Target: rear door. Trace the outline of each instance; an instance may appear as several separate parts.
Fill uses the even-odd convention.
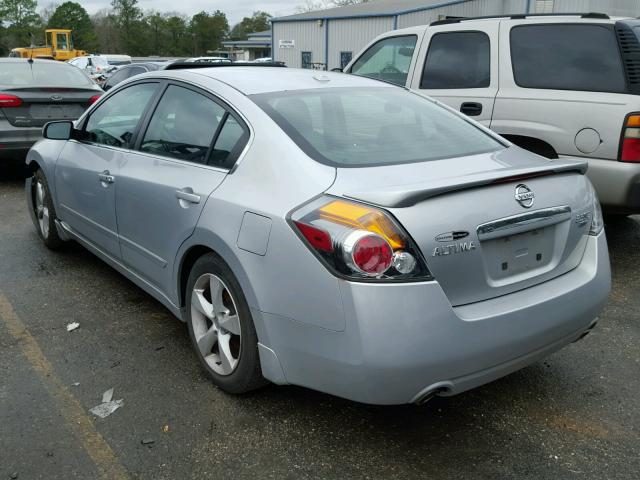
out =
[[[597,20],[582,19],[568,24],[566,19],[545,18],[537,20],[504,20],[501,25],[501,52],[500,87],[491,124],[492,129],[526,148],[526,144],[518,141],[518,136],[542,140],[551,146],[557,154],[615,160],[617,158],[622,126],[626,115],[640,108],[638,97],[627,93],[627,83],[614,25]]]
[[[123,262],[165,293],[171,291],[173,261],[180,246],[193,232],[208,197],[222,182],[247,142],[249,131],[243,121],[225,104],[210,94],[185,84],[169,83],[153,112],[149,113],[145,128],[140,136],[136,150],[124,154],[117,178],[116,208]]]
[[[71,140],[67,142],[60,155],[55,170],[55,183],[60,209],[59,216],[76,233],[95,246],[114,258],[120,258],[120,250],[117,233],[117,225],[115,211],[115,196],[117,174],[124,154],[135,138],[140,121],[144,114],[159,86],[157,81],[130,86],[116,93],[96,108],[85,122],[82,131],[83,140]]]
[[[410,86],[414,90],[430,96],[469,116],[488,127],[491,121],[495,99],[498,89],[498,55],[499,21],[489,22],[464,22],[428,28],[419,53],[416,68]]]

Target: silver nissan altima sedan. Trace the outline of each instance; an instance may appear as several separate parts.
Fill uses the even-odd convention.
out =
[[[380,404],[422,403],[434,395],[451,396],[513,372],[584,336],[592,328],[610,290],[610,267],[600,207],[582,161],[544,159],[517,147],[460,114],[418,94],[370,79],[336,73],[259,66],[191,67],[139,75],[111,90],[75,122],[52,122],[45,127],[45,139],[31,149],[27,160],[35,175],[27,181],[27,197],[36,229],[46,246],[55,250],[66,240],[76,240],[164,304],[177,317],[186,322],[197,356],[215,384],[227,392],[242,393],[270,382],[300,385],[361,402]]]

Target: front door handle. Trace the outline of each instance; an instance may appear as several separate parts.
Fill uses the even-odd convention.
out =
[[[481,103],[475,102],[463,102],[460,108],[460,111],[468,116],[479,116],[482,112],[483,107]]]
[[[109,171],[107,170],[106,170],[99,174],[98,173],[98,178],[101,183],[104,187],[106,187],[110,184],[114,183],[115,179],[115,177],[111,175]]]
[[[199,204],[201,200],[201,196],[197,194],[193,193],[193,189],[189,187],[179,190],[174,191],[177,199],[178,197],[181,206],[187,206],[184,204],[188,203],[195,204]]]

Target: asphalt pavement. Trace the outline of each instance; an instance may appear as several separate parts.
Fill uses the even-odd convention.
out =
[[[640,216],[607,222],[607,230],[613,270],[613,292],[597,328],[589,336],[536,364],[490,384],[455,397],[435,399],[423,406],[378,407],[358,404],[302,388],[271,386],[241,397],[229,396],[212,386],[191,350],[186,326],[170,315],[160,304],[78,245],[72,244],[59,253],[50,252],[40,243],[26,209],[22,176],[14,171],[0,177],[0,479],[244,479],[263,478],[286,479],[407,479],[502,479],[638,479],[640,470]],[[114,388],[113,400],[122,400],[122,406],[106,418],[98,418],[89,411],[102,403],[104,391]],[[68,323],[79,322],[77,330],[67,332]]]

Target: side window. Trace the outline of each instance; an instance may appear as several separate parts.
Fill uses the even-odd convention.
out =
[[[353,65],[350,73],[382,80],[404,86],[406,82],[412,58],[417,40],[417,36],[412,35],[408,36],[402,36],[383,39],[371,46]]]
[[[457,89],[490,87],[490,39],[484,32],[455,32],[435,34],[431,39],[420,85],[420,89]]]
[[[67,39],[67,35],[63,33],[58,33],[57,35],[56,33],[57,43],[57,49],[60,50],[68,50]]]
[[[216,131],[225,114],[225,109],[209,98],[192,90],[171,84],[165,92],[152,117],[140,147],[141,151],[148,152],[163,156],[204,164]]]
[[[301,51],[301,65],[303,69],[311,69],[312,67],[312,52],[307,51],[303,51],[302,53]]]
[[[148,71],[143,67],[136,66],[129,69],[129,72],[128,77],[129,77],[143,73],[145,73]]]
[[[352,59],[352,52],[350,51],[342,51],[344,52],[340,52],[340,69],[344,69]]]
[[[146,83],[125,88],[104,101],[91,115],[85,127],[85,139],[91,142],[104,145],[126,148],[131,148],[136,128],[149,102],[157,88],[157,83]]]
[[[122,69],[117,71],[108,79],[107,83],[109,86],[113,86],[123,81],[131,76],[130,73],[131,68],[124,68]]]
[[[232,115],[228,115],[216,141],[210,156],[209,164],[223,168],[231,168],[235,162],[245,144],[248,137],[248,133],[245,129]]]
[[[619,48],[613,30],[602,25],[553,24],[555,25],[536,25],[516,26],[510,31],[511,54],[515,82],[519,87],[567,90],[596,91],[620,93],[626,91],[626,83]]]

